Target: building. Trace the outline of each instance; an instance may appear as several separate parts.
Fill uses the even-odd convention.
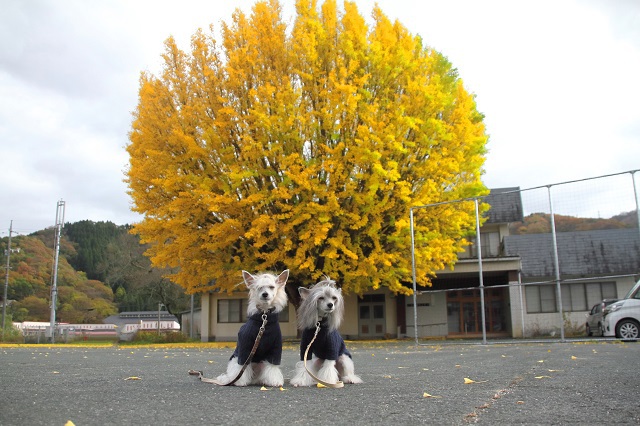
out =
[[[453,270],[439,271],[430,288],[417,292],[415,312],[413,296],[396,295],[383,288],[366,293],[361,297],[350,295],[345,297],[345,316],[340,332],[348,339],[367,339],[405,337],[434,338],[478,338],[483,335],[482,302],[484,298],[484,320],[486,336],[490,338],[527,337],[556,334],[563,325],[584,326],[585,315],[595,303],[605,298],[621,298],[633,285],[640,271],[640,235],[637,228],[566,233],[557,234],[558,258],[562,280],[561,291],[563,315],[558,312],[555,293],[556,284],[552,234],[509,235],[509,224],[523,220],[523,209],[519,188],[492,189],[484,201],[491,206],[487,218],[480,231],[482,265],[478,261],[477,245],[472,245],[461,255]],[[232,294],[210,292],[202,296],[200,323],[201,341],[233,341],[246,318],[246,292]],[[296,339],[295,308],[290,304],[280,317],[283,337]],[[482,294],[479,268],[482,267]]]
[[[109,316],[103,320],[104,324],[112,324],[116,326],[120,340],[130,340],[138,330],[145,331],[154,331],[167,332],[180,331],[180,325],[176,316],[165,311],[136,311],[132,312],[122,312],[116,315]]]

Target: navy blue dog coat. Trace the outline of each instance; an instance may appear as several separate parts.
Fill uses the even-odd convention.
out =
[[[338,330],[329,331],[326,319],[321,322],[320,329],[316,338],[307,355],[309,361],[312,353],[317,358],[325,360],[336,360],[342,355],[346,355],[352,357],[350,353],[347,349],[343,339]],[[303,331],[301,340],[300,353],[300,359],[304,362],[304,354],[308,345],[312,341],[316,328],[308,328]]]
[[[263,334],[253,358],[252,362],[256,362],[266,361],[274,365],[280,365],[282,353],[282,336],[277,313],[267,313],[267,323]],[[230,359],[237,357],[238,364],[243,365],[249,357],[262,323],[262,313],[257,313],[248,318],[247,322],[240,328],[238,335],[238,340],[236,348]]]

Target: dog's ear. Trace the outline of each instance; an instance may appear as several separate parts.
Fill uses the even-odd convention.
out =
[[[310,291],[310,290],[304,287],[299,287],[298,290],[299,293],[302,299],[302,300],[306,299]]]
[[[244,270],[243,269],[242,273],[245,284],[247,287],[248,288],[255,283],[255,277],[248,272]]]
[[[276,282],[280,287],[285,285],[289,275],[289,269],[285,270],[277,277]]]

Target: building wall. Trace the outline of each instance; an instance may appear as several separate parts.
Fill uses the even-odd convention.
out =
[[[201,341],[236,341],[238,331],[242,323],[217,323],[217,299],[241,299],[247,297],[246,293],[238,293],[231,296],[210,293],[202,296],[201,321]],[[345,305],[344,316],[340,331],[345,339],[359,339],[359,299],[356,294],[345,295],[344,301]],[[397,315],[396,298],[385,288],[367,294],[385,294],[385,337],[397,337]],[[290,302],[287,307],[289,311],[289,321],[280,323],[283,339],[296,339],[298,335],[295,308]]]
[[[344,317],[339,331],[345,339],[355,339],[358,335],[359,324],[358,313],[358,298],[354,295],[348,295],[344,297]]]
[[[522,297],[523,305],[520,306],[518,286],[511,289],[512,319],[514,324],[513,337],[523,337],[528,338],[542,336],[560,336],[560,327],[564,325],[566,334],[569,328],[574,328],[583,329],[586,319],[586,315],[589,311],[591,307],[584,311],[563,311],[564,319],[559,312],[543,313],[534,313],[530,314],[526,312],[526,293],[522,287]],[[623,298],[636,282],[633,277],[620,277],[616,279],[603,279],[603,281],[614,281],[616,284],[617,298]],[[524,311],[524,336],[522,332],[522,311]],[[517,309],[513,308],[517,303]]]
[[[194,338],[200,338],[201,334],[201,310],[194,310],[193,317],[193,330]],[[182,334],[187,335],[185,336],[190,336],[191,330],[191,313],[189,312],[181,315],[182,317]]]
[[[424,338],[427,337],[440,337],[448,335],[446,292],[435,292],[433,293],[423,293],[416,296],[417,310],[414,314],[413,300],[413,296],[406,297],[407,303],[406,316],[407,332],[407,336],[414,337],[416,330],[414,325],[416,313],[418,320],[418,337]]]
[[[559,336],[561,326],[565,320],[571,325],[580,327],[584,324],[586,311],[566,312],[564,320],[558,312],[529,314],[526,309],[526,293],[523,286],[519,285],[517,274],[513,273],[509,278],[510,285],[508,294],[509,310],[508,318],[510,335],[515,338],[527,338],[539,336]],[[418,338],[444,337],[448,335],[446,291],[426,293],[417,295]],[[202,297],[201,341],[235,341],[241,324],[237,323],[217,324],[217,302],[218,294],[212,293]],[[415,335],[413,301],[413,296],[404,297],[407,332],[403,335],[398,334],[398,314],[396,296],[384,288],[369,293],[368,294],[385,294],[385,337],[407,337],[412,339]],[[345,295],[345,316],[339,332],[347,339],[359,339],[359,299],[357,295]],[[294,305],[288,304],[289,322],[280,322],[284,339],[296,339],[298,335],[296,327],[296,317]],[[618,299],[624,297],[636,282],[632,276],[615,279]],[[223,298],[243,298],[247,295],[239,293],[232,296],[222,295]]]
[[[527,321],[526,305],[524,291],[523,287],[519,285],[517,281],[513,281],[508,284],[512,285],[509,289],[509,299],[511,318],[511,329],[512,337],[516,338],[520,338],[524,337],[526,321]]]
[[[218,323],[217,303],[218,299],[246,299],[248,295],[247,291],[229,296],[225,294],[211,293],[202,295],[201,326],[201,341],[205,342],[210,341],[237,341],[237,334],[243,323]],[[289,322],[280,321],[281,331],[284,339],[296,338],[297,333],[295,309],[290,302],[285,309],[289,309]]]

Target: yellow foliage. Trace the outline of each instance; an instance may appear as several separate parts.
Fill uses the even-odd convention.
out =
[[[141,74],[139,98],[127,148],[131,160],[126,179],[135,210],[145,216],[133,229],[150,248],[147,253],[155,266],[178,268],[170,278],[191,293],[216,288],[231,292],[240,281],[239,270],[290,270],[298,283],[311,283],[325,274],[339,281],[345,291],[358,293],[384,286],[397,293],[409,294],[412,276],[409,209],[414,206],[483,195],[487,192],[480,180],[487,138],[481,116],[454,69],[442,54],[427,47],[398,22],[391,22],[376,5],[373,11],[373,23],[370,28],[354,4],[346,1],[341,12],[334,1],[297,0],[294,26],[288,33],[278,0],[258,1],[248,17],[238,9],[229,23],[222,23],[222,42],[200,29],[193,35],[189,54],[179,49],[171,37],[165,43],[163,74]],[[466,243],[464,238],[475,226],[473,201],[442,206],[415,214],[415,237],[418,284],[427,287],[435,271],[453,264]]]

